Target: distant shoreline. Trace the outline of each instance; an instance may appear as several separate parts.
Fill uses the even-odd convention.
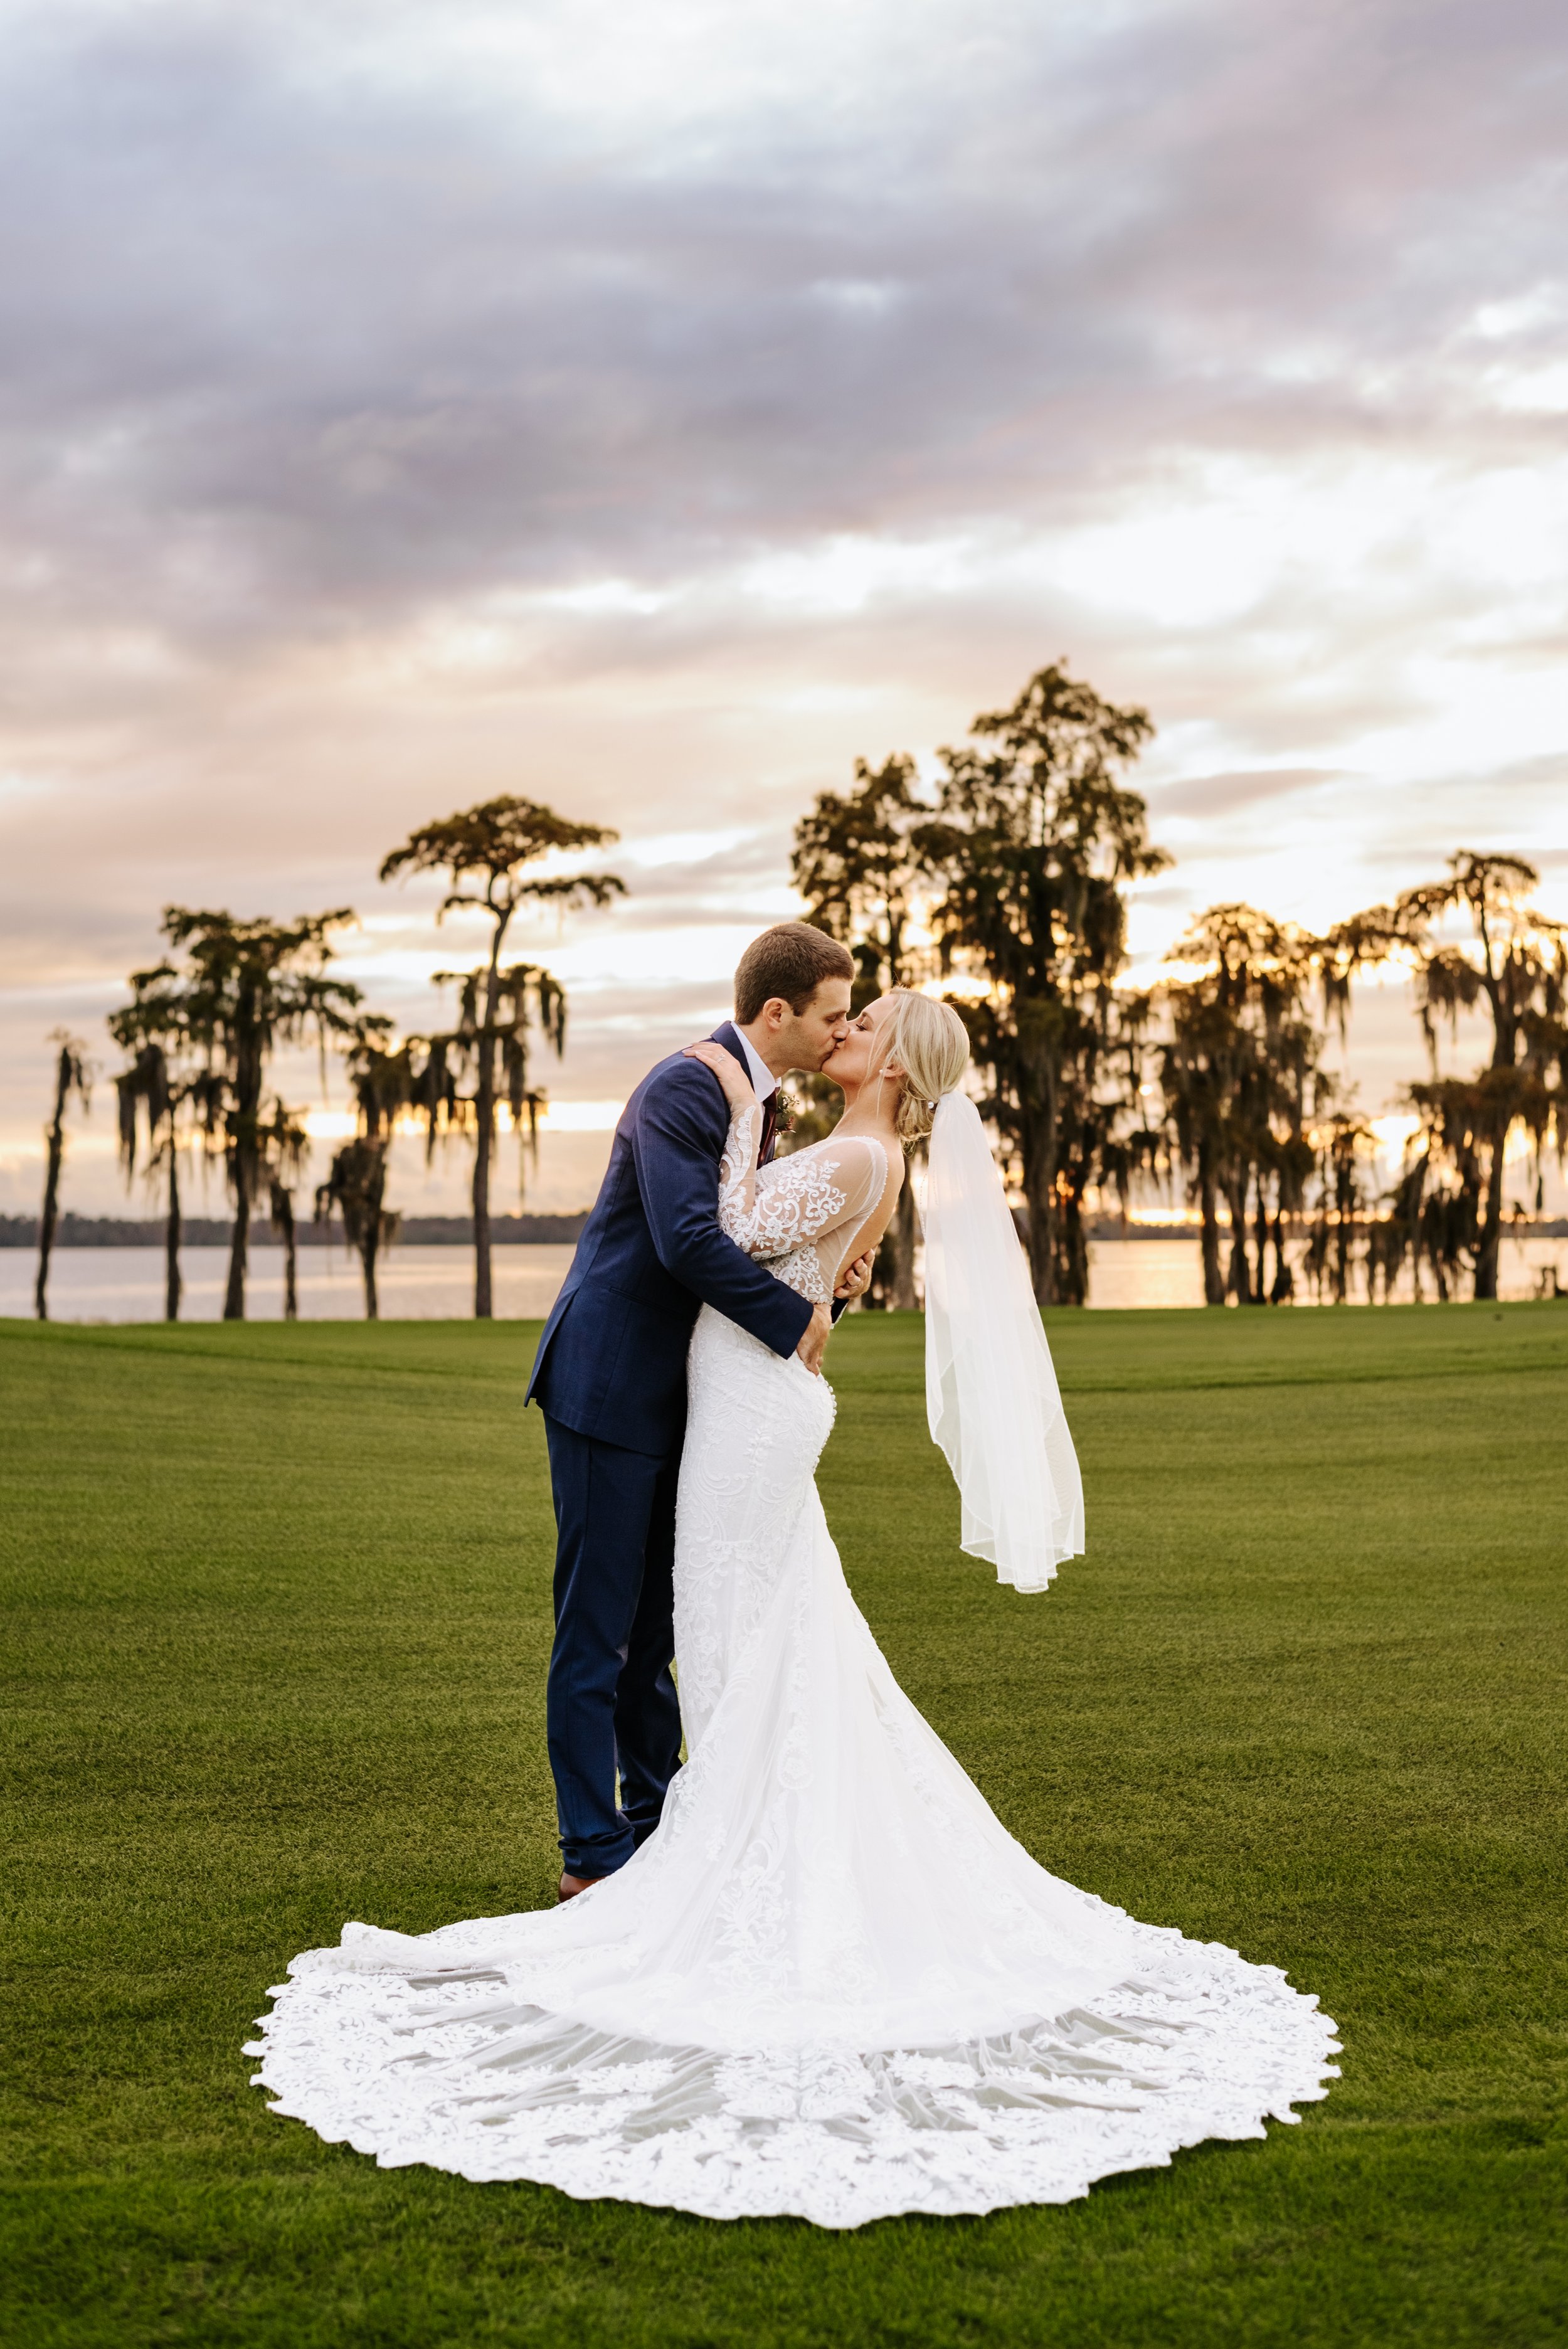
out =
[[[164,1247],[164,1219],[88,1217],[68,1214],[62,1216],[55,1244],[57,1248]],[[491,1237],[496,1245],[560,1246],[576,1242],[591,1213],[587,1207],[564,1215],[509,1214],[491,1217]],[[1199,1224],[1150,1224],[1103,1216],[1088,1220],[1087,1237],[1099,1243],[1198,1239]],[[472,1247],[472,1226],[468,1216],[406,1216],[400,1223],[395,1245]],[[181,1246],[193,1248],[229,1246],[232,1228],[228,1219],[190,1216],[183,1224]],[[0,1248],[35,1249],[38,1239],[36,1217],[0,1215]],[[301,1249],[346,1246],[340,1222],[324,1224],[301,1220],[294,1235]],[[1504,1239],[1568,1238],[1568,1216],[1505,1226]],[[250,1226],[250,1243],[254,1247],[282,1247],[283,1236],[267,1221],[258,1218]],[[1366,1223],[1358,1219],[1352,1228],[1359,1236],[1365,1234]]]
[[[61,1216],[55,1244],[57,1248],[164,1247],[165,1219],[88,1217],[67,1214]],[[589,1208],[564,1215],[509,1214],[491,1216],[491,1235],[496,1244],[557,1245],[574,1243],[587,1221]],[[396,1239],[403,1245],[473,1245],[470,1218],[409,1215],[402,1218]],[[231,1219],[191,1216],[184,1220],[181,1245],[191,1247],[229,1247],[232,1229]],[[319,1224],[302,1218],[295,1227],[296,1241],[301,1248],[346,1246],[340,1220]],[[0,1248],[36,1248],[37,1242],[37,1219],[32,1216],[0,1216]],[[255,1218],[249,1228],[252,1247],[283,1246],[283,1236],[267,1219]]]

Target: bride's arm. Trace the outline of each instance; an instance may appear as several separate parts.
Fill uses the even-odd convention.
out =
[[[749,1253],[755,1253],[742,1235],[754,1219],[756,1193],[756,1163],[761,1131],[761,1108],[754,1098],[748,1106],[742,1102],[733,1108],[719,1172],[718,1215],[721,1227]]]
[[[686,1057],[700,1061],[717,1077],[732,1112],[719,1169],[718,1212],[720,1224],[727,1235],[749,1253],[755,1253],[741,1236],[754,1209],[756,1164],[762,1126],[761,1106],[745,1069],[727,1050],[709,1040],[686,1048]]]
[[[861,1159],[861,1179],[846,1195],[845,1207],[835,1226],[818,1241],[818,1254],[827,1278],[833,1289],[835,1319],[849,1300],[868,1287],[875,1252],[887,1227],[905,1176],[902,1152],[888,1153],[880,1143],[866,1138],[854,1143]]]
[[[717,1173],[727,1130],[722,1099],[706,1076],[678,1061],[651,1076],[639,1113],[624,1122],[638,1188],[658,1262],[676,1282],[785,1357],[810,1337],[811,1315],[809,1301],[779,1284],[765,1268],[744,1256],[721,1230],[717,1215]]]
[[[717,1076],[732,1112],[719,1173],[718,1221],[727,1237],[749,1256],[764,1258],[780,1256],[806,1241],[819,1242],[819,1260],[832,1270],[829,1288],[836,1285],[846,1252],[845,1243],[867,1220],[887,1186],[887,1159],[882,1144],[857,1135],[827,1142],[773,1163],[766,1185],[758,1185],[756,1162],[761,1125],[761,1108],[746,1070],[727,1050],[709,1040],[686,1048],[686,1056],[698,1061]],[[861,1244],[873,1247],[881,1226]]]
[[[887,1174],[886,1157],[880,1145],[861,1137],[850,1137],[836,1145],[831,1137],[827,1141],[774,1162],[763,1182],[758,1181],[748,1160],[743,1182],[738,1176],[727,1195],[721,1186],[719,1218],[722,1229],[748,1253],[759,1257],[779,1257],[806,1242],[816,1242],[819,1257],[833,1287],[848,1241],[857,1233],[882,1195]],[[738,1127],[732,1124],[731,1148]]]

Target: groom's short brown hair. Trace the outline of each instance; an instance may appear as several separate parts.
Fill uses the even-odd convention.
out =
[[[735,1018],[742,1027],[756,1019],[768,1001],[776,998],[786,999],[796,1015],[804,1011],[822,981],[831,978],[853,979],[855,966],[848,948],[820,930],[799,921],[775,925],[753,941],[742,957],[735,975]]]

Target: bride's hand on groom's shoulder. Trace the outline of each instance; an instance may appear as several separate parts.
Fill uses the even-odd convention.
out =
[[[684,1056],[699,1061],[717,1076],[727,1100],[732,1108],[756,1106],[757,1096],[747,1071],[740,1062],[723,1047],[710,1040],[702,1040],[684,1049]]]

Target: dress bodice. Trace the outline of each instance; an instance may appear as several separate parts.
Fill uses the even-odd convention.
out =
[[[718,1220],[727,1237],[778,1278],[813,1302],[830,1302],[840,1267],[854,1251],[851,1244],[881,1199],[888,1179],[887,1154],[882,1143],[869,1136],[831,1136],[758,1169],[756,1160],[761,1124],[761,1108],[752,1103],[735,1110],[720,1168]]]

